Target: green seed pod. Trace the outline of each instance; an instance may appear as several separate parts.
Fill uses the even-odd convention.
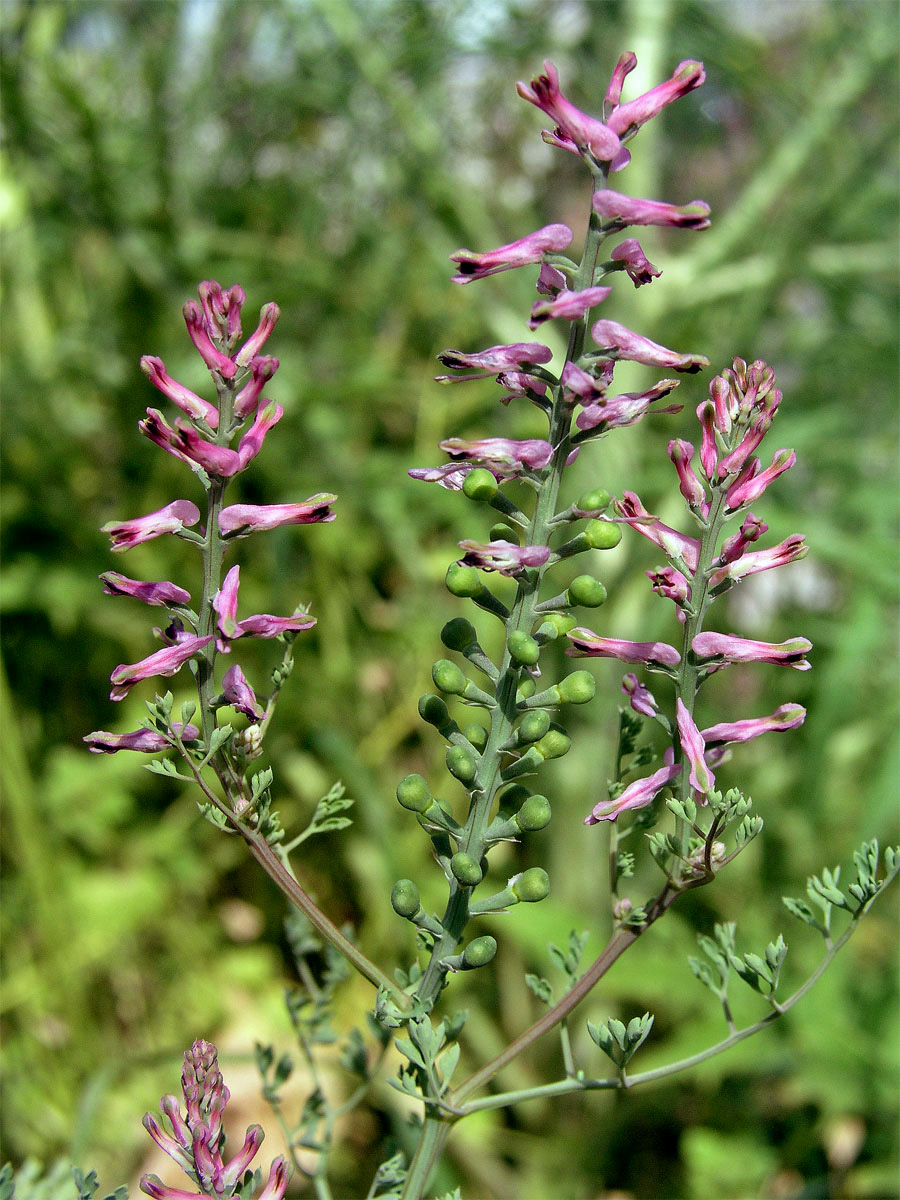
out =
[[[593,519],[588,522],[583,532],[593,549],[610,549],[618,545],[621,540],[622,534],[619,524]]]
[[[571,740],[565,732],[560,729],[551,729],[534,747],[545,760],[562,757],[571,749]]]
[[[540,628],[547,626],[551,626],[557,630],[557,636],[562,637],[577,625],[577,621],[569,614],[551,612],[540,617]]]
[[[604,488],[598,488],[589,490],[582,494],[576,502],[575,507],[579,510],[585,512],[598,511],[602,511],[606,509],[610,502],[610,494]]]
[[[542,710],[533,710],[525,714],[520,723],[517,730],[519,744],[527,744],[539,741],[549,731],[551,722],[549,714]]]
[[[397,914],[408,919],[413,918],[420,908],[420,899],[418,890],[414,882],[408,879],[401,879],[395,883],[391,895],[391,903],[394,910]]]
[[[578,670],[561,680],[558,686],[561,698],[564,702],[574,704],[586,703],[594,697],[596,690],[596,683],[594,677],[586,670]]]
[[[534,832],[545,828],[551,820],[551,807],[547,798],[542,795],[534,795],[527,798],[514,818],[517,825],[524,832]]]
[[[540,647],[533,637],[521,630],[517,630],[510,634],[507,643],[511,658],[516,664],[531,666],[537,663],[540,651]]]
[[[418,712],[422,719],[428,723],[440,728],[450,720],[449,711],[444,701],[438,696],[432,693],[426,693],[418,700]]]
[[[446,756],[446,763],[448,771],[463,784],[467,785],[473,782],[477,773],[476,762],[470,753],[462,746],[451,746],[448,750]]]
[[[489,531],[489,541],[504,541],[518,545],[520,544],[520,532],[502,521],[493,525]]]
[[[607,597],[607,591],[603,584],[590,575],[584,574],[573,579],[567,590],[567,596],[570,604],[588,607],[599,607],[604,603]]]
[[[442,692],[453,695],[460,695],[465,691],[467,682],[466,677],[458,666],[449,660],[441,659],[434,663],[432,670],[432,678],[435,685]]]
[[[460,598],[471,598],[475,596],[481,591],[482,587],[476,568],[462,565],[458,562],[452,562],[448,568],[445,579],[445,585],[450,593]]]
[[[467,945],[462,956],[462,966],[466,969],[472,969],[488,965],[493,959],[496,953],[497,947],[496,939],[489,935],[485,935],[475,939]]]
[[[512,890],[517,899],[522,902],[531,903],[540,902],[548,896],[550,891],[550,884],[547,872],[540,867],[526,869],[512,884]]]
[[[484,468],[476,468],[468,473],[463,483],[462,491],[470,500],[487,502],[499,491],[499,486],[493,474]]]
[[[484,750],[488,739],[488,732],[481,724],[473,723],[464,728],[462,732],[464,737],[480,752]]]
[[[473,887],[480,883],[483,877],[483,872],[479,863],[470,855],[464,852],[454,854],[450,861],[450,868],[456,880],[465,886]]]
[[[531,676],[527,676],[520,680],[516,697],[518,701],[522,700],[534,695],[536,688],[535,680]]]
[[[514,779],[521,775],[536,771],[542,764],[546,756],[540,751],[540,743],[531,746],[516,760],[512,762],[501,770],[501,778],[505,781]]]
[[[477,641],[476,631],[472,623],[463,618],[454,618],[446,623],[441,631],[441,641],[449,649],[459,652],[463,652]]]
[[[425,780],[420,774],[410,774],[400,781],[396,790],[396,797],[401,806],[410,811],[422,813],[426,811],[432,802],[431,793]]]
[[[498,811],[504,815],[510,815],[523,805],[530,797],[528,789],[520,784],[512,784],[503,789],[499,796],[498,805]]]

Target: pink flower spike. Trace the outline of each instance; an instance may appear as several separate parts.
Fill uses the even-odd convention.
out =
[[[229,705],[246,716],[253,722],[261,721],[265,716],[265,710],[261,708],[256,699],[255,694],[247,682],[240,667],[236,663],[226,671],[223,680],[223,692]]]
[[[496,437],[474,440],[455,438],[446,439],[439,444],[441,449],[456,461],[463,460],[484,465],[488,467],[508,468],[522,466],[534,469],[540,469],[547,465],[552,457],[553,449],[548,441],[541,439],[516,440]]]
[[[620,57],[613,72],[604,100],[604,112],[607,114],[619,106],[625,78],[637,67],[637,58],[633,52],[624,52]]]
[[[742,720],[731,723],[720,723],[702,731],[702,736],[707,749],[734,743],[741,743],[751,740],[768,732],[783,732],[799,727],[805,721],[806,711],[800,704],[785,703],[768,716]]]
[[[689,781],[693,788],[704,797],[715,786],[715,777],[707,765],[704,756],[704,740],[683,701],[678,697],[676,703],[676,717],[680,744],[684,755],[690,765]]]
[[[217,615],[217,626],[224,639],[233,639],[240,636],[236,620],[237,616],[239,580],[240,567],[236,564],[227,572],[221,588],[212,599],[212,606]]]
[[[110,676],[113,686],[110,696],[111,700],[122,700],[135,684],[142,680],[158,676],[172,676],[188,661],[212,640],[211,636],[190,636],[173,646],[167,646],[135,664],[129,665],[119,665]]]
[[[550,556],[550,549],[546,546],[519,546],[501,539],[484,544],[468,539],[457,543],[465,553],[459,561],[464,565],[471,566],[490,572],[494,571],[509,577],[515,577],[527,568],[541,567]]]
[[[117,735],[104,731],[96,731],[84,736],[82,740],[87,744],[90,752],[111,754],[124,750],[146,753],[157,753],[170,748],[171,742],[162,734],[156,731],[142,728],[131,732]],[[186,742],[195,741],[199,736],[199,728],[191,724],[174,723],[173,727],[174,731],[180,733],[181,739]]]
[[[727,511],[733,512],[757,499],[775,479],[794,465],[796,461],[796,454],[793,450],[783,449],[776,452],[769,467],[744,480],[739,476],[726,495]]]
[[[218,373],[223,379],[233,379],[237,369],[233,360],[214,345],[203,313],[199,305],[192,300],[184,304],[183,313],[189,335],[195,347],[209,369]]]
[[[585,825],[594,825],[607,820],[615,820],[621,812],[648,807],[662,789],[680,774],[682,767],[678,765],[666,765],[649,777],[638,780],[631,784],[614,800],[598,803],[585,821]]]
[[[485,370],[491,373],[497,372],[514,371],[521,368],[526,364],[544,364],[552,359],[552,350],[537,342],[494,346],[477,353],[469,354],[453,350],[447,350],[438,355],[438,360],[445,366],[454,370],[472,369]]]
[[[237,456],[239,464],[239,470],[244,470],[260,451],[264,440],[267,434],[280,420],[283,415],[283,408],[275,403],[268,403],[265,408],[258,412],[252,425],[241,439],[238,447]]]
[[[241,1179],[244,1173],[256,1155],[264,1139],[264,1132],[260,1124],[252,1124],[247,1129],[244,1142],[240,1151],[230,1160],[221,1177],[221,1181],[227,1189],[234,1187]]]
[[[668,105],[704,83],[705,75],[703,64],[693,60],[686,60],[678,64],[671,78],[632,101],[616,106],[608,116],[607,123],[620,137],[628,135],[657,115]]]
[[[234,399],[234,415],[237,419],[242,420],[254,412],[265,384],[273,377],[279,366],[279,359],[268,356],[255,356],[250,363],[251,377]]]
[[[575,628],[567,634],[573,646],[565,652],[572,657],[602,657],[613,658],[626,663],[641,664],[651,667],[674,668],[680,663],[681,657],[678,651],[668,644],[657,642],[638,642],[602,637],[585,628]]]
[[[774,644],[711,632],[697,634],[693,641],[692,649],[698,660],[712,660],[713,665],[756,662],[787,666],[797,670],[806,671],[811,665],[804,656],[812,647],[812,643],[801,636],[779,644]]]
[[[747,553],[717,570],[710,577],[709,584],[712,589],[717,588],[728,579],[734,583],[749,575],[783,566],[806,557],[808,553],[808,547],[801,533],[790,536],[776,546],[761,550]]]
[[[536,302],[532,308],[528,325],[530,329],[535,329],[548,320],[559,318],[569,320],[578,320],[612,293],[611,287],[591,287],[578,292],[563,290],[552,300]]]
[[[679,489],[682,495],[692,509],[702,510],[706,502],[706,494],[692,467],[691,462],[694,452],[693,444],[681,439],[672,439],[668,445],[668,454],[676,469],[679,479]]]
[[[669,527],[647,512],[638,496],[634,492],[624,491],[622,501],[616,501],[615,507],[627,524],[661,548],[669,558],[682,561],[691,573],[696,570],[699,558],[700,541],[686,536]]]
[[[223,508],[219,513],[218,522],[220,532],[223,536],[240,537],[290,524],[303,524],[333,521],[336,515],[331,509],[331,505],[336,499],[335,494],[319,493],[302,503],[267,505],[238,504]]]
[[[239,367],[245,367],[249,366],[253,358],[258,355],[260,350],[271,334],[280,317],[280,310],[277,304],[270,302],[263,306],[260,312],[260,320],[257,328],[240,349],[234,357],[234,366]]]
[[[136,598],[149,605],[156,606],[187,605],[190,601],[190,594],[170,581],[144,582],[131,579],[117,572],[109,571],[99,577],[103,584],[103,593],[115,596],[128,596]]]
[[[167,374],[163,360],[153,356],[143,356],[140,361],[141,369],[153,385],[190,417],[197,420],[204,420],[211,429],[217,428],[219,421],[219,415],[217,407],[182,385]]]
[[[631,707],[635,712],[648,717],[655,717],[659,710],[658,704],[650,690],[640,682],[635,674],[629,673],[623,677],[622,690],[629,698]]]
[[[638,240],[630,237],[618,245],[610,252],[610,259],[614,262],[622,262],[626,272],[636,288],[651,282],[653,278],[659,277],[662,272],[653,266],[646,257]]]
[[[599,320],[592,327],[592,336],[599,347],[616,359],[624,359],[683,372],[696,373],[710,363],[703,355],[679,354],[633,332],[615,321]]]
[[[450,256],[450,260],[459,264],[458,274],[453,277],[452,282],[463,284],[514,268],[542,262],[546,253],[561,252],[567,248],[573,237],[571,229],[563,224],[550,224],[514,242],[484,253],[478,253],[465,249],[460,249]]]
[[[592,205],[594,210],[604,223],[615,228],[624,228],[628,226],[663,226],[693,229],[699,231],[709,228],[710,207],[703,201],[695,200],[681,206],[647,199],[633,198],[609,189],[603,189],[593,194]]]
[[[165,534],[176,534],[199,521],[200,515],[198,507],[189,500],[176,500],[158,510],[142,517],[123,522],[108,522],[100,529],[111,536],[113,552],[121,552]]]
[[[277,1157],[272,1163],[267,1183],[256,1200],[283,1200],[292,1173],[292,1169],[284,1157]]]
[[[294,633],[304,631],[314,627],[318,619],[306,613],[299,613],[289,617],[280,617],[269,614],[257,614],[249,617],[238,623],[239,635],[247,635],[267,639],[278,637],[286,633]]]
[[[517,83],[517,91],[520,96],[543,111],[556,125],[550,139],[556,144],[577,153],[588,151],[597,162],[617,163],[622,158],[622,148],[618,136],[602,122],[585,114],[575,107],[560,91],[557,70],[551,62],[544,61],[545,74],[537,76],[529,86],[521,81]]]

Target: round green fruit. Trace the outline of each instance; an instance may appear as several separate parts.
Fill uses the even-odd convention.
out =
[[[522,805],[515,817],[516,824],[524,832],[534,832],[543,829],[551,822],[551,807],[547,798],[542,795],[532,795]]]
[[[622,537],[620,526],[612,522],[593,519],[588,522],[583,532],[591,547],[599,550],[610,549],[618,545]]]
[[[496,494],[499,489],[497,481],[491,472],[482,468],[476,468],[467,474],[462,487],[463,492],[470,500],[487,502]]]
[[[549,877],[544,869],[536,867],[527,870],[513,883],[512,888],[514,894],[519,901],[529,903],[540,902],[548,896],[550,891]]]
[[[470,855],[464,852],[459,852],[450,859],[450,868],[457,881],[465,886],[473,887],[480,883],[483,877],[483,873],[480,864]]]
[[[579,670],[564,678],[558,685],[561,699],[566,703],[575,704],[587,703],[594,697],[596,690],[596,682],[593,676],[587,670]]]
[[[462,565],[458,562],[452,562],[448,568],[445,579],[445,585],[450,593],[457,597],[466,598],[474,597],[483,589],[477,571],[474,567]]]
[[[516,664],[531,666],[537,663],[540,651],[540,646],[534,638],[522,630],[517,630],[510,634],[507,643],[511,658]]]
[[[410,811],[423,813],[430,806],[432,798],[427,783],[421,775],[415,774],[410,774],[400,781],[396,790],[397,799],[401,806]]]
[[[599,607],[604,603],[607,597],[607,591],[603,584],[592,576],[584,574],[573,579],[568,588],[568,598],[570,603],[586,607]]]
[[[497,948],[496,939],[489,935],[476,938],[468,944],[463,953],[462,960],[464,968],[472,969],[488,965],[495,956]]]
[[[394,885],[391,895],[391,903],[394,910],[400,916],[410,919],[417,913],[420,907],[420,900],[418,890],[414,882],[408,879],[401,879]]]

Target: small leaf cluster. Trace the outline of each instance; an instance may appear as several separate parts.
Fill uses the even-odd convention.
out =
[[[714,925],[714,937],[698,934],[698,943],[706,958],[690,956],[688,960],[691,971],[727,1008],[727,995],[730,976],[733,971],[752,989],[773,1002],[788,948],[781,934],[767,945],[762,956],[753,952],[738,954],[736,946],[736,923],[728,922]]]
[[[620,1071],[624,1068],[649,1035],[655,1018],[647,1011],[640,1017],[634,1017],[626,1024],[615,1018],[610,1018],[605,1022],[587,1022],[588,1032],[595,1044],[602,1049]]]
[[[831,917],[834,909],[843,909],[855,919],[859,918],[874,898],[900,869],[900,848],[887,846],[883,855],[886,879],[878,879],[877,874],[880,853],[877,838],[863,843],[853,856],[857,874],[845,893],[839,885],[841,872],[840,865],[831,870],[824,868],[820,874],[810,876],[807,882],[807,894],[811,903],[799,898],[782,897],[783,903],[791,914],[820,932],[826,941],[830,940]],[[821,912],[821,919],[817,916],[813,906]]]
[[[427,1015],[417,1016],[407,1022],[406,1029],[408,1036],[395,1038],[395,1046],[409,1061],[400,1070],[397,1078],[390,1081],[393,1086],[407,1094],[433,1102],[440,1100],[447,1090],[460,1057],[458,1038],[466,1018],[464,1011],[442,1019],[435,1027]]]

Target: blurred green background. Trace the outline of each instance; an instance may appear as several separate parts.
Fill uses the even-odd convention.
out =
[[[387,899],[395,878],[411,874],[433,904],[441,893],[423,835],[392,798],[397,778],[418,769],[441,788],[442,747],[415,715],[445,619],[468,611],[441,584],[460,537],[485,535],[488,519],[463,498],[406,478],[408,467],[438,464],[441,436],[541,435],[535,410],[499,408],[493,383],[448,390],[431,383],[438,351],[525,339],[533,272],[452,287],[446,257],[460,245],[484,250],[554,220],[584,230],[588,196],[580,162],[541,143],[542,116],[516,98],[513,85],[552,58],[573,101],[596,113],[618,53],[634,48],[641,64],[628,96],[666,77],[681,58],[704,59],[708,83],[642,131],[616,187],[635,195],[712,204],[715,224],[703,235],[648,231],[640,240],[664,276],[638,294],[617,284],[614,317],[671,347],[705,353],[719,370],[737,354],[773,363],[785,394],[773,446],[796,447],[799,464],[756,506],[771,526],[768,543],[802,530],[812,546],[807,561],[740,585],[716,627],[774,640],[803,633],[816,644],[811,673],[735,668],[709,689],[707,720],[761,714],[790,699],[810,709],[801,731],[743,748],[719,777],[752,793],[767,830],[715,888],[693,894],[628,955],[572,1024],[587,1069],[602,1072],[582,1019],[656,1012],[646,1068],[695,1051],[723,1036],[722,1019],[685,964],[697,931],[736,919],[741,949],[758,949],[781,928],[790,944],[788,986],[815,966],[818,940],[783,912],[781,894],[802,894],[807,873],[848,859],[863,836],[896,837],[897,15],[896,2],[422,0],[6,0],[3,6],[3,449],[4,813],[3,1158],[96,1166],[107,1189],[135,1177],[148,1147],[139,1116],[176,1087],[181,1053],[194,1037],[217,1039],[240,1114],[267,1125],[269,1158],[281,1149],[247,1061],[254,1037],[291,1046],[281,991],[292,979],[280,897],[235,843],[203,823],[191,798],[144,771],[136,756],[90,757],[79,740],[90,730],[135,728],[150,685],[117,706],[107,700],[111,668],[149,654],[151,615],[134,602],[102,596],[96,575],[110,568],[197,588],[194,559],[166,538],[114,559],[97,527],[197,492],[182,466],[136,435],[136,420],[159,398],[137,369],[141,353],[162,355],[173,375],[199,390],[204,373],[185,336],[179,309],[204,277],[245,286],[249,313],[274,298],[284,316],[268,348],[282,363],[270,392],[287,415],[238,489],[246,502],[296,500],[322,489],[340,494],[335,524],[280,531],[241,543],[242,610],[284,613],[309,600],[320,625],[302,639],[269,744],[285,824],[298,827],[337,777],[356,800],[352,830],[311,843],[297,867],[329,913],[356,924],[371,956],[396,965],[411,952]],[[461,1181],[468,1198],[877,1198],[896,1195],[896,897],[881,901],[829,974],[782,1024],[695,1072],[619,1098],[603,1094],[482,1115],[457,1129],[437,1191]],[[509,871],[544,864],[555,888],[550,903],[505,917],[494,983],[482,972],[467,995],[469,1061],[489,1056],[531,1019],[524,970],[550,975],[545,943],[590,927],[592,950],[606,933],[605,832],[581,824],[609,772],[621,667],[599,664],[603,693],[570,721],[577,748],[546,772],[554,825],[507,854]],[[680,514],[667,438],[691,437],[704,379],[683,383],[684,414],[651,419],[582,455],[571,486],[630,487],[671,522]],[[591,624],[614,636],[673,639],[672,607],[649,594],[652,547],[632,535],[595,562],[611,598]],[[405,1136],[396,1093],[383,1086],[344,1135],[335,1162],[335,1196],[362,1196],[386,1143]],[[550,1039],[503,1077],[513,1087],[559,1077],[558,1043]],[[357,1021],[371,997],[363,982],[343,992],[341,1021]],[[263,688],[271,645],[241,651],[246,673]],[[652,867],[634,883],[637,901],[656,883]],[[736,1005],[741,1019],[761,1013],[749,994]],[[48,1200],[70,1190],[49,1180]]]

